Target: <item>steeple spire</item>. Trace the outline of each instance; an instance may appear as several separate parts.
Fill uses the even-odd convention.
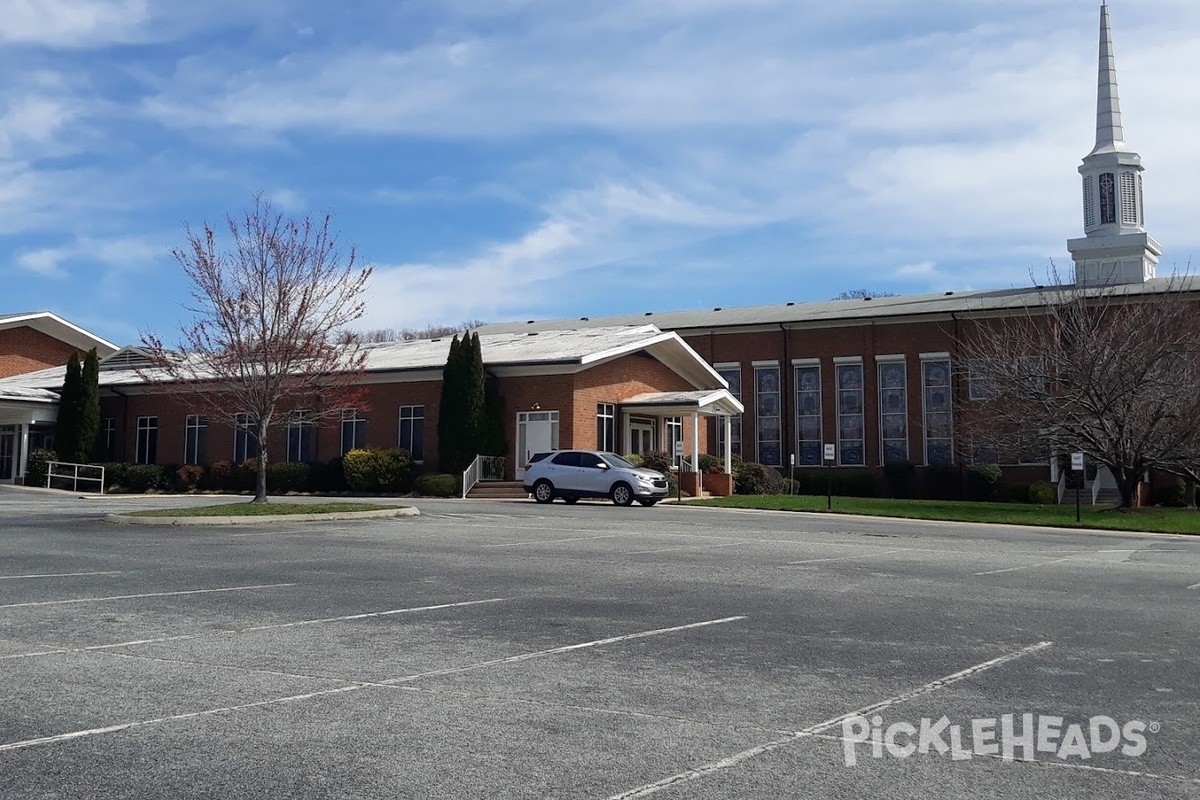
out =
[[[1103,2],[1101,9],[1096,136],[1096,142],[1093,154],[1125,149],[1123,128],[1118,91],[1118,84],[1108,4]]]
[[[1139,154],[1126,145],[1119,101],[1116,70],[1108,3],[1101,4],[1097,114],[1095,147],[1084,159],[1079,169],[1082,179],[1085,237],[1068,240],[1068,247],[1075,265],[1076,285],[1087,286],[1142,283],[1155,277],[1161,246],[1145,229],[1142,174],[1144,169]]]

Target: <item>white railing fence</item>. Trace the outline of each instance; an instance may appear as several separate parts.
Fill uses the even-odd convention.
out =
[[[481,482],[494,481],[503,481],[505,477],[506,458],[502,456],[493,456],[477,455],[472,463],[463,473],[462,486],[462,498],[466,499],[471,489]]]
[[[100,494],[104,494],[105,480],[105,470],[104,466],[52,461],[47,462],[46,488],[56,488],[51,485],[54,478],[62,481],[71,480],[72,484],[71,491],[79,491],[79,481],[88,482],[98,484]],[[80,469],[92,472],[92,475],[80,475]],[[58,471],[57,467],[70,468],[70,471]],[[98,477],[94,474],[97,470],[99,474]]]

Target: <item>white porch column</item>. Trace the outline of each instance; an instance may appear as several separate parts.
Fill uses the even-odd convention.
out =
[[[29,424],[21,424],[19,427],[19,436],[20,456],[16,476],[23,478],[25,477],[27,470],[29,450]]]
[[[699,464],[699,428],[700,416],[698,412],[693,412],[692,419],[692,460],[693,470],[700,473]]]
[[[724,433],[724,454],[723,452],[725,474],[732,474],[732,444],[731,440],[732,432],[732,416],[727,414],[723,417]]]

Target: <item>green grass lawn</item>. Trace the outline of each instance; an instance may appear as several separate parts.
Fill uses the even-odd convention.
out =
[[[839,513],[920,519],[1062,527],[1191,534],[1200,534],[1200,512],[1185,509],[1156,507],[1127,512],[1106,508],[1083,507],[1080,523],[1075,522],[1075,507],[1071,505],[1040,506],[1031,504],[833,497],[833,513]],[[693,501],[690,505],[806,512],[826,512],[826,496],[748,495]]]
[[[246,502],[187,508],[161,509],[156,510],[132,512],[129,516],[161,517],[252,516],[262,516],[308,514],[319,514],[397,509],[401,506],[359,502],[338,502],[310,504],[268,502],[264,504],[255,504]]]

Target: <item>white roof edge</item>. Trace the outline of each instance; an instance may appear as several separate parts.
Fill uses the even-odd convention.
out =
[[[6,317],[0,317],[0,325],[8,326],[31,322],[44,319],[48,319],[67,328],[86,340],[92,341],[98,349],[104,348],[113,351],[118,351],[118,346],[90,332],[50,311],[43,311],[15,315]]]

